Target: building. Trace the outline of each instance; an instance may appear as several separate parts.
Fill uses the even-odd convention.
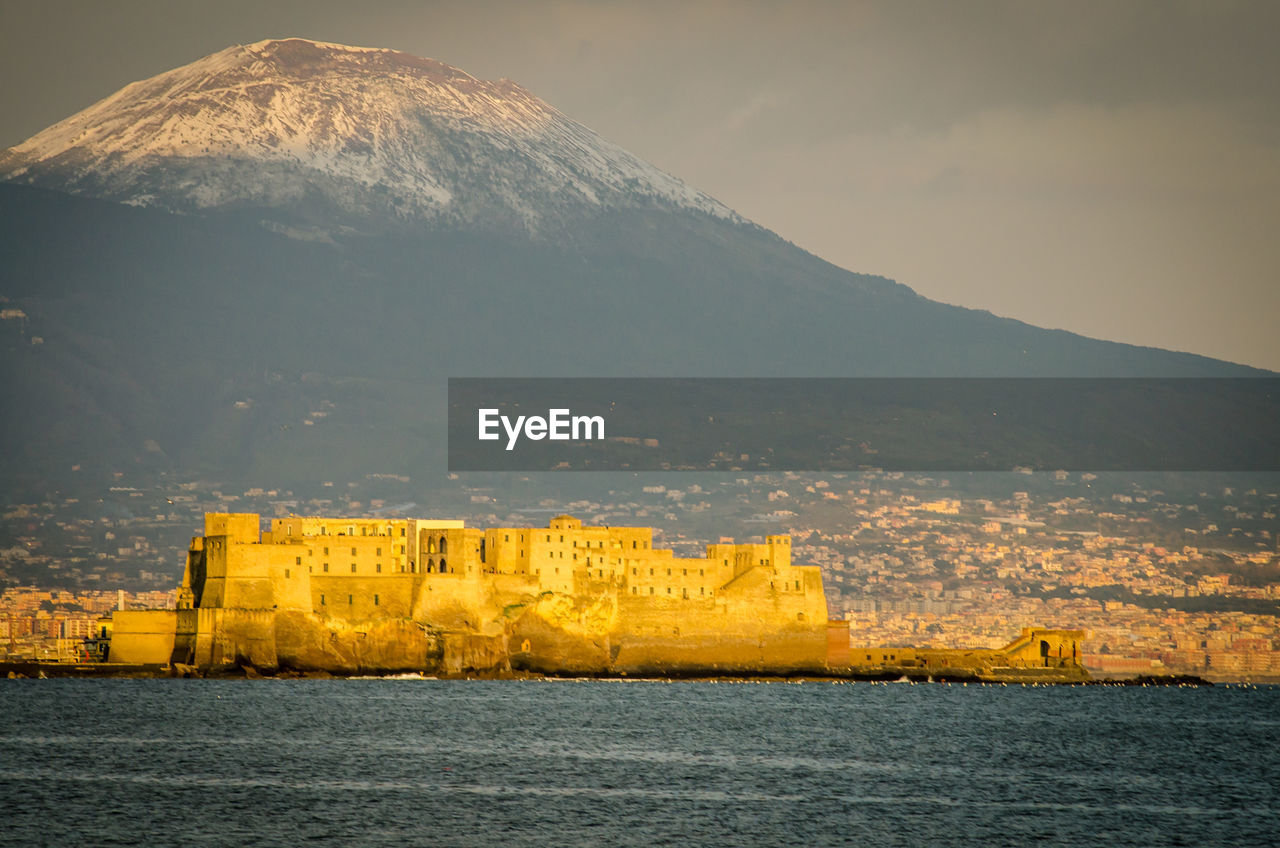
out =
[[[1020,635],[1004,646],[996,649],[951,649],[873,646],[852,646],[848,652],[850,668],[866,672],[915,674],[938,678],[1067,682],[1088,679],[1082,648],[1087,635],[1086,631],[1029,627],[1022,629]]]
[[[438,668],[453,671],[514,667],[536,671],[588,673],[695,673],[819,671],[827,666],[827,606],[819,567],[792,565],[789,536],[768,536],[763,544],[712,543],[701,558],[683,558],[653,546],[651,528],[587,526],[567,514],[551,519],[546,527],[468,528],[458,521],[293,517],[273,519],[265,531],[257,513],[207,513],[203,535],[192,540],[176,611],[120,611],[115,617],[110,658],[120,662],[180,663],[204,669],[238,665],[272,670],[385,671]]]

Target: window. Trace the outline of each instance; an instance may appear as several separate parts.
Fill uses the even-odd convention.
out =
[[[551,541],[551,535],[549,534],[547,534],[546,539],[547,543]]]
[[[667,587],[667,592],[669,595],[672,594],[672,587],[668,586],[670,587]]]
[[[687,577],[688,573],[688,572],[687,568],[683,569],[682,570],[682,575]]]
[[[400,536],[405,538],[406,534],[406,528],[402,527],[401,529],[400,527]]]
[[[357,555],[357,550],[354,546],[351,549],[351,553],[352,557]]]
[[[377,573],[381,573],[382,571],[382,563],[380,562],[376,564],[375,569]]]
[[[378,594],[374,594],[373,598],[373,602],[375,606],[379,605],[380,601],[379,596]]]
[[[353,595],[349,594],[348,597],[348,601],[349,605],[353,605]]]
[[[699,576],[704,576],[704,570],[705,569],[701,568],[699,570]]]
[[[650,576],[654,576],[655,570],[654,568],[650,568],[649,571]]]
[[[298,557],[295,557],[295,563],[296,565],[300,565],[302,563],[302,559],[299,555]]]
[[[290,569],[286,568],[285,571],[285,575],[286,579],[290,578],[291,577],[291,573]]]
[[[651,585],[650,589],[650,593],[652,596],[655,592],[654,586],[653,588]]]
[[[352,573],[356,573],[357,569],[357,567],[355,563],[351,563],[351,571]]]
[[[382,557],[382,549],[383,548],[380,547],[376,548],[376,556]]]
[[[320,602],[321,606],[326,604],[325,595],[322,593],[320,596]]]
[[[323,550],[323,554],[327,556],[329,553],[329,548],[324,546]]]
[[[329,570],[329,565],[326,561],[323,565],[323,570],[326,574]]]
[[[705,597],[705,587],[700,587],[700,595],[704,595]]]
[[[636,549],[637,547],[637,541],[635,540],[633,540],[633,544],[632,545],[633,549]]]
[[[638,575],[638,569],[634,567],[633,567],[632,571],[634,577]]]
[[[549,558],[554,558],[555,556],[554,552],[548,552]]]
[[[798,580],[796,581],[795,582],[795,586],[796,590],[800,590],[801,586],[800,581]]]

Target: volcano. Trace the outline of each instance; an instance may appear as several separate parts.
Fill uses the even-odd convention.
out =
[[[325,228],[343,224],[366,231],[382,231],[399,223],[518,229],[530,234],[559,230],[576,217],[611,208],[644,206],[698,211],[726,219],[735,217],[726,207],[609,142],[510,81],[486,82],[444,63],[391,51],[287,39],[234,47],[136,84],[53,126],[0,156],[0,178],[75,194],[186,213],[254,209],[287,226],[304,220]]]
[[[13,500],[144,473],[286,487],[393,470],[432,480],[444,471],[444,380],[451,376],[1239,376],[1260,372],[1204,357],[1096,340],[927,300],[895,281],[838,269],[594,133],[511,81],[483,81],[449,65],[392,51],[284,38],[231,48],[136,83],[0,153],[1,295],[0,366],[8,395],[1,424],[0,495]]]

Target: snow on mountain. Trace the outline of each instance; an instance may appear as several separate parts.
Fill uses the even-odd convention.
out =
[[[294,38],[232,47],[187,65],[131,85],[0,154],[0,179],[110,200],[173,210],[253,209],[280,223],[315,221],[334,213],[357,226],[373,221],[507,224],[534,233],[556,228],[560,214],[609,207],[660,204],[738,220],[728,208],[597,135],[509,80],[483,81],[444,63],[391,50],[349,47]]]

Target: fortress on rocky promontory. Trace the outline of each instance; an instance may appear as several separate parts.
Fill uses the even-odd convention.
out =
[[[828,674],[1072,680],[1081,678],[1082,631],[1029,628],[1002,650],[931,650],[896,647],[851,648],[848,623],[829,620],[820,568],[792,564],[790,536],[769,535],[762,544],[708,544],[705,557],[683,558],[653,545],[652,528],[587,526],[568,514],[552,518],[546,527],[469,528],[457,520],[297,517],[271,519],[268,530],[253,513],[208,513],[203,535],[192,538],[176,610],[118,611],[113,618],[110,645],[111,662],[184,668],[201,673],[239,668],[265,672],[391,673],[401,671],[454,674],[518,671],[568,674],[657,675]]]
[[[551,519],[547,527],[469,528],[450,520],[294,517],[273,519],[265,531],[257,514],[210,513],[189,551],[177,610],[116,613],[111,650],[113,661],[179,663],[205,669],[239,665],[262,669],[351,671],[439,670],[459,672],[515,667],[532,671],[621,673],[822,671],[827,665],[828,611],[819,568],[791,563],[790,536],[768,536],[763,544],[712,544],[703,558],[681,558],[654,546],[650,527],[589,527],[567,514]]]

